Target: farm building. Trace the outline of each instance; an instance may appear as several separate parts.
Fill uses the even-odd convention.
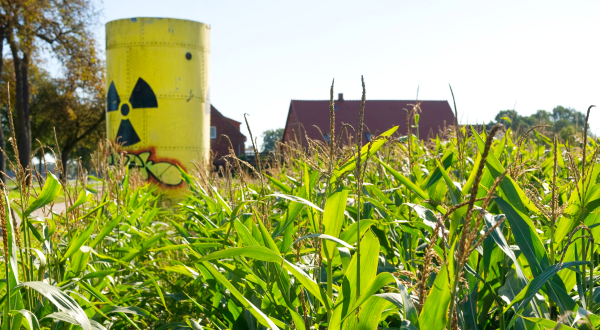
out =
[[[224,116],[211,104],[210,143],[212,152],[215,156],[213,164],[216,166],[222,165],[225,163],[221,156],[229,154],[229,148],[232,144],[235,153],[238,157],[244,154],[245,148],[246,136],[240,132],[240,128],[241,122],[235,120]],[[231,141],[231,145],[225,137],[221,138],[221,135],[227,135]]]
[[[330,121],[329,100],[291,100],[282,142],[305,142],[305,135],[314,140],[329,140]],[[365,106],[363,143],[367,142],[371,136],[376,136],[397,125],[400,126],[395,136],[406,135],[407,130],[406,123],[407,112],[403,109],[411,110],[416,102],[415,100],[367,100]],[[425,139],[429,137],[434,137],[446,126],[454,125],[454,114],[447,101],[436,101],[420,101],[421,109],[419,127],[420,138]],[[344,100],[342,92],[335,101],[335,117],[336,139],[343,124],[350,124],[354,129],[358,129],[360,106],[361,100]],[[349,128],[349,134],[355,136],[356,132]]]

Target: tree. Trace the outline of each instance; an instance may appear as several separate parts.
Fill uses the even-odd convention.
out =
[[[267,152],[271,151],[276,150],[277,144],[277,142],[280,142],[282,138],[284,129],[282,128],[278,128],[280,129],[267,130],[263,133],[262,138],[263,136],[263,152]]]
[[[512,128],[512,130],[516,132],[521,131],[525,131],[529,129],[532,124],[530,118],[521,116],[514,110],[502,110],[496,115],[495,119],[496,123],[501,123],[507,128]]]
[[[572,108],[566,108],[562,106],[557,106],[550,112],[543,110],[538,110],[536,113],[529,116],[521,116],[514,110],[501,110],[495,117],[495,121],[490,122],[490,127],[497,123],[500,123],[511,129],[518,134],[523,134],[532,127],[539,125],[548,125],[553,127],[550,130],[560,135],[563,140],[567,140],[564,137],[575,134],[578,130],[583,130],[585,123],[585,114],[582,113]]]
[[[104,136],[105,128],[103,124],[105,119],[103,74],[102,63],[97,61],[97,69],[92,72],[96,74],[88,76],[86,80],[75,84],[67,77],[52,77],[47,71],[40,67],[41,63],[33,62],[30,66],[28,79],[32,84],[30,102],[32,137],[35,150],[38,140],[41,144],[50,146],[61,151],[59,157],[64,165],[62,174],[65,175],[70,156],[81,157],[89,160],[89,154],[99,140]],[[11,58],[6,61],[6,69],[2,74],[3,84],[0,91],[0,99],[7,99],[6,92],[7,82],[14,81],[14,73]],[[14,154],[10,148],[6,151],[9,157],[13,158]],[[11,99],[15,99],[15,90],[11,89]],[[3,107],[2,112],[6,113],[7,109]],[[54,134],[56,127],[56,140]],[[8,127],[7,122],[3,127]]]
[[[105,121],[104,92],[102,81],[102,71],[99,67],[96,77],[92,77],[82,85],[78,84],[77,88],[73,87],[68,79],[60,78],[51,78],[48,74],[42,75],[38,78],[36,92],[31,99],[32,124],[35,137],[44,143],[50,145],[55,145],[54,136],[54,129],[56,126],[56,139],[59,144],[60,155],[63,166],[63,176],[66,175],[68,163],[71,153],[79,147],[88,147],[83,149],[88,150],[93,148],[97,142],[104,134],[104,125],[100,125]],[[76,156],[89,156],[80,154]]]
[[[87,79],[92,69],[96,69],[97,57],[94,38],[90,32],[95,23],[98,16],[91,0],[66,0],[22,1],[0,0],[0,38],[2,43],[6,40],[10,48],[14,70],[15,86],[15,110],[17,138],[20,163],[25,167],[29,165],[31,158],[32,136],[30,102],[31,90],[29,78],[31,65],[38,51],[44,49],[55,55],[65,68],[65,77],[74,91],[78,89],[77,83]]]

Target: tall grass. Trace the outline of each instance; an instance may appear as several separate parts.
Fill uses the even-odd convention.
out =
[[[362,144],[362,118],[368,110],[364,80],[359,128],[346,125],[335,135],[334,86],[330,88],[330,142],[308,140],[280,146],[270,161],[258,163],[256,168],[235,156],[232,149],[221,172],[212,172],[199,163],[194,173],[181,173],[190,190],[186,197],[168,208],[157,188],[146,184],[134,169],[130,169],[118,146],[101,142],[93,157],[93,175],[86,173],[80,165],[76,181],[59,178],[63,164],[58,163],[53,174],[11,162],[19,195],[10,198],[3,184],[0,208],[3,246],[2,315],[2,329],[265,329],[585,329],[600,328],[597,243],[600,239],[599,141],[582,134],[575,146],[534,130],[520,137],[498,125],[482,132],[454,125],[439,133],[435,140],[421,141],[409,130],[403,138],[395,127]],[[409,126],[417,124],[418,103],[406,110]],[[63,198],[66,212],[56,213],[51,205]],[[58,160],[60,151],[41,146],[37,153],[55,152]],[[105,160],[110,156],[117,165],[109,166]]]

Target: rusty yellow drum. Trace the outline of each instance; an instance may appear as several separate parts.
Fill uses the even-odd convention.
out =
[[[113,21],[106,23],[107,137],[119,143],[127,155],[130,166],[138,168],[145,179],[158,184],[172,196],[180,195],[186,188],[177,165],[187,171],[193,168],[193,162],[207,162],[210,149],[209,52],[209,25],[187,20],[160,18],[132,18]]]

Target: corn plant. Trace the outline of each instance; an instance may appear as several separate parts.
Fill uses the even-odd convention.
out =
[[[455,123],[428,141],[418,139],[419,103],[406,110],[408,131],[400,133],[397,126],[362,144],[362,116],[369,111],[364,81],[359,127],[335,127],[334,86],[330,86],[330,138],[327,143],[303,138],[294,143],[279,146],[268,161],[258,159],[255,166],[240,159],[230,150],[225,166],[217,173],[200,164],[194,172],[180,172],[189,189],[185,198],[170,202],[128,162],[133,158],[110,144],[100,143],[94,157],[94,175],[87,174],[80,165],[76,181],[13,163],[18,198],[8,198],[8,184],[3,185],[0,201],[0,224],[3,236],[4,279],[0,282],[3,329],[346,329],[599,329],[598,243],[600,239],[599,142],[584,131],[570,145],[538,126],[520,136],[498,125],[481,130]],[[40,146],[40,153],[61,151]],[[55,211],[57,202],[65,203],[64,211]]]

